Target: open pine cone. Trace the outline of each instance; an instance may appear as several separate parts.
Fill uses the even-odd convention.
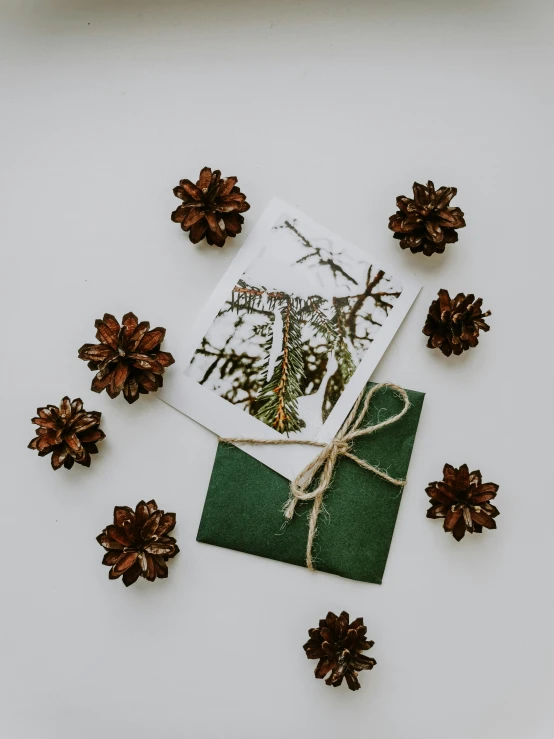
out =
[[[482,483],[482,476],[479,469],[470,473],[467,465],[463,465],[457,469],[446,463],[443,472],[443,481],[430,483],[426,491],[431,500],[431,506],[426,513],[428,518],[444,518],[444,530],[452,533],[457,542],[463,538],[466,532],[473,533],[481,533],[483,528],[496,529],[494,518],[499,515],[499,511],[490,501],[496,497],[499,486],[493,483]]]
[[[441,289],[438,294],[438,299],[434,300],[429,308],[428,315],[422,331],[428,338],[427,348],[439,348],[445,356],[460,355],[463,351],[477,346],[479,331],[489,332],[490,326],[483,320],[491,315],[491,311],[484,312],[481,310],[482,298],[476,300],[473,294],[466,295],[462,293],[457,294],[455,298],[451,299],[447,290]]]
[[[425,256],[430,256],[435,253],[443,253],[447,244],[458,242],[457,229],[465,226],[464,213],[457,207],[448,207],[449,202],[457,194],[457,189],[452,187],[441,187],[436,192],[432,181],[428,181],[427,186],[414,182],[413,187],[414,199],[399,195],[396,201],[399,210],[389,218],[389,229],[394,232],[394,238],[400,239],[400,246],[404,249],[409,248],[412,253],[422,252]]]
[[[184,201],[171,215],[173,221],[181,224],[181,228],[188,233],[192,243],[197,243],[205,238],[210,245],[223,246],[227,237],[234,237],[241,232],[244,217],[240,214],[250,209],[245,196],[236,185],[237,177],[222,178],[219,170],[212,171],[209,167],[203,167],[196,185],[187,179],[181,180],[179,185],[173,189],[174,195]]]
[[[74,463],[89,467],[91,463],[91,454],[95,454],[99,451],[95,443],[105,438],[104,432],[99,428],[101,413],[96,411],[88,412],[83,409],[83,402],[79,397],[71,402],[69,397],[65,395],[59,406],[51,405],[37,409],[38,416],[31,421],[39,427],[36,431],[37,436],[28,444],[28,448],[38,451],[39,456],[45,456],[52,453],[51,464],[52,468],[56,470],[63,466],[70,470]]]
[[[99,319],[95,320],[96,334],[99,344],[85,344],[79,349],[78,358],[88,362],[89,368],[97,373],[92,382],[91,389],[99,393],[105,389],[111,398],[117,397],[122,390],[127,403],[133,403],[138,399],[139,395],[157,391],[163,384],[163,374],[166,367],[174,363],[173,355],[160,351],[160,346],[165,336],[165,329],[160,327],[150,330],[150,324],[146,321],[139,323],[137,317],[132,313],[127,313],[123,317],[121,326],[112,314],[104,314],[103,320]]]
[[[167,561],[179,552],[175,539],[167,534],[176,526],[176,515],[159,510],[155,501],[151,500],[147,503],[140,501],[134,511],[129,506],[114,507],[114,524],[106,527],[96,540],[107,552],[103,559],[103,564],[111,567],[109,574],[109,579],[116,579],[122,576],[125,586],[131,586],[140,576],[152,582],[157,578],[168,578]]]
[[[315,669],[315,677],[321,679],[330,674],[325,683],[334,687],[339,687],[345,677],[349,690],[357,690],[361,687],[358,678],[358,671],[372,669],[376,661],[361,653],[373,647],[374,641],[366,641],[367,628],[363,623],[363,618],[358,618],[349,625],[349,614],[343,611],[338,618],[334,613],[328,612],[326,619],[320,620],[318,628],[309,629],[309,640],[303,647],[308,659],[320,659]]]

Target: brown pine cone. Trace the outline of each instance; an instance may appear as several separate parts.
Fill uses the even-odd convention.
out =
[[[449,356],[453,353],[458,356],[465,350],[477,346],[479,330],[487,332],[491,329],[484,319],[491,315],[491,311],[481,312],[482,298],[476,300],[473,294],[466,295],[462,293],[457,294],[455,298],[451,299],[447,290],[441,289],[438,294],[438,299],[434,300],[429,308],[428,315],[422,331],[428,337],[427,348],[439,348],[445,356]]]
[[[52,453],[51,464],[52,468],[56,470],[63,466],[70,470],[75,462],[84,466],[89,467],[91,463],[91,454],[99,453],[95,443],[105,438],[104,432],[99,428],[101,413],[96,411],[88,412],[83,409],[83,402],[79,397],[71,402],[69,397],[65,396],[62,400],[59,407],[52,405],[37,409],[38,417],[33,418],[31,422],[40,427],[36,431],[37,436],[28,444],[28,448],[38,451],[39,456],[45,456]]]
[[[482,483],[482,476],[479,469],[470,473],[467,465],[463,465],[457,469],[446,463],[443,472],[443,481],[430,483],[426,491],[431,500],[431,506],[427,512],[427,518],[445,518],[444,525],[444,530],[451,533],[458,542],[464,537],[466,530],[470,533],[481,533],[483,528],[496,529],[494,518],[499,515],[499,511],[490,501],[496,497],[499,486],[493,483]]]
[[[377,661],[360,653],[373,647],[374,641],[366,641],[367,628],[363,623],[363,618],[358,618],[349,625],[349,614],[343,611],[338,618],[332,611],[328,613],[326,619],[320,620],[318,628],[309,629],[309,640],[303,647],[308,659],[320,659],[315,669],[315,677],[321,679],[330,673],[325,684],[336,687],[340,686],[344,677],[350,690],[357,690],[361,687],[358,681],[358,670],[371,670]]]
[[[112,314],[104,314],[103,320],[97,319],[94,324],[97,329],[96,338],[102,343],[96,344],[85,344],[79,349],[78,358],[88,362],[89,368],[97,373],[92,382],[91,389],[99,393],[105,389],[111,398],[117,397],[122,390],[127,403],[133,403],[138,399],[139,395],[157,391],[163,384],[163,375],[165,368],[175,362],[170,353],[160,351],[160,346],[165,336],[165,329],[160,327],[150,330],[150,324],[146,321],[139,323],[137,317],[132,313],[127,313],[123,317],[121,326]]]
[[[219,170],[212,171],[209,167],[203,167],[196,185],[187,179],[181,180],[179,185],[173,191],[176,197],[184,201],[171,215],[173,221],[181,224],[181,228],[188,233],[192,243],[197,243],[205,238],[210,245],[223,246],[227,237],[234,237],[241,232],[244,217],[240,214],[250,209],[245,196],[236,185],[237,177],[222,178]]]
[[[458,242],[458,236],[456,229],[465,227],[464,213],[457,207],[448,207],[449,202],[457,194],[457,189],[450,187],[442,187],[436,192],[432,181],[428,181],[427,186],[414,182],[413,187],[414,199],[399,195],[396,201],[399,210],[389,218],[389,229],[394,232],[394,238],[400,239],[400,246],[404,249],[409,248],[412,253],[422,252],[425,256],[430,256],[435,253],[443,253],[447,244]]]
[[[134,510],[126,506],[114,508],[114,524],[106,527],[96,540],[107,552],[103,559],[103,564],[111,567],[109,574],[109,579],[118,579],[121,575],[125,586],[131,586],[140,576],[152,582],[157,578],[168,578],[167,561],[178,553],[179,549],[174,538],[167,535],[176,525],[176,515],[159,510],[155,501],[151,500],[147,503],[140,501]]]

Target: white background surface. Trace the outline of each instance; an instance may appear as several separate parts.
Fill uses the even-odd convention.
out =
[[[552,636],[552,210],[552,3],[547,0],[428,0],[180,2],[176,0],[1,0],[0,5],[1,104],[2,374],[2,597],[0,739],[167,739],[293,739],[373,736],[377,739],[541,739],[551,736]],[[76,355],[81,343],[94,341],[94,319],[109,310],[119,317],[128,310],[169,330],[164,348],[171,351],[241,244],[244,234],[223,249],[191,245],[169,217],[177,202],[170,191],[181,177],[194,178],[205,163],[237,176],[251,203],[245,233],[274,193],[332,229],[425,282],[424,290],[374,376],[428,393],[383,586],[359,583],[194,543],[216,445],[214,436],[155,399],[142,397],[134,406],[89,392],[92,375]],[[171,562],[169,579],[126,588],[109,580],[95,537],[109,521],[114,507],[154,496],[162,508],[176,511],[181,554]],[[445,255],[428,259],[402,252],[386,227],[396,196],[426,178],[457,188],[468,226]],[[27,448],[36,406],[58,401],[66,393],[103,412],[107,438],[91,468],[54,471]],[[485,479],[500,483],[498,530],[456,542],[425,516],[427,482],[438,478],[444,461],[481,468]],[[329,609],[365,616],[378,666],[361,677],[362,691],[332,690],[314,679],[302,649],[308,630]],[[480,294],[493,312],[491,331],[474,351],[450,360],[426,349],[421,330],[427,306],[440,287]]]

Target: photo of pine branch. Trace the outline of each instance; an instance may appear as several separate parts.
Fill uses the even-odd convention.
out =
[[[388,275],[365,260],[363,252],[337,248],[327,236],[323,237],[285,213],[272,228],[263,247],[234,287],[196,351],[187,372],[189,377],[279,432],[304,438],[315,438],[392,309],[402,290],[401,285]]]

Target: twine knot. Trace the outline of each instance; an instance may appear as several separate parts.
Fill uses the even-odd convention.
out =
[[[351,452],[352,443],[357,437],[369,435],[400,420],[408,411],[410,404],[406,391],[398,386],[388,383],[376,384],[369,392],[362,391],[336,437],[327,443],[300,439],[280,439],[270,440],[239,438],[220,438],[222,442],[267,445],[299,444],[321,447],[321,451],[297,476],[291,483],[288,499],[283,510],[286,521],[293,518],[298,501],[313,501],[309,522],[306,556],[306,565],[309,570],[315,570],[312,553],[314,540],[317,532],[317,521],[323,502],[324,495],[330,484],[338,458],[347,457],[363,468],[371,472],[392,484],[402,488],[407,480],[393,478],[382,470],[362,460]],[[391,388],[403,402],[402,410],[384,421],[359,428],[366,415],[372,398],[381,389],[386,387]]]
[[[351,446],[350,443],[341,439],[335,438],[330,443],[334,448],[332,453],[338,457],[346,455],[350,450]]]

